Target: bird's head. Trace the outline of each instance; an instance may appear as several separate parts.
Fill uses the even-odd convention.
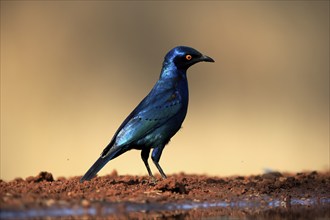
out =
[[[177,46],[168,52],[164,60],[164,66],[167,65],[175,65],[177,69],[186,71],[191,65],[204,61],[205,62],[215,62],[213,59],[205,55],[204,55],[195,49],[185,46]]]

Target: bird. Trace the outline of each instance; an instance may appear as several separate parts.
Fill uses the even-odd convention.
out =
[[[145,166],[150,177],[154,178],[149,165],[148,159],[152,148],[151,159],[157,168],[163,179],[168,178],[159,163],[162,152],[165,146],[181,127],[187,113],[188,103],[189,97],[187,75],[186,74],[188,68],[197,63],[202,62],[215,62],[211,57],[204,55],[195,49],[187,46],[177,46],[170,50],[164,58],[159,79],[148,94],[127,117],[118,128],[110,142],[105,148],[97,160],[80,180],[81,183],[87,180],[91,180],[109,161],[132,149],[141,150],[141,158]]]

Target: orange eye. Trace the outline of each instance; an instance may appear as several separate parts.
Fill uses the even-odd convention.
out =
[[[192,56],[190,55],[186,55],[185,59],[186,57],[186,60],[191,60],[192,58]]]

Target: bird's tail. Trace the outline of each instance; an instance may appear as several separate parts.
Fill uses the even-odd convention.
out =
[[[104,156],[101,155],[98,159],[90,168],[86,173],[80,180],[80,183],[84,182],[86,180],[90,180],[94,177],[95,177],[98,172],[111,160],[115,158],[124,152],[126,152],[121,148],[112,148],[109,153]]]
[[[102,169],[109,160],[109,158],[107,158],[99,157],[97,161],[93,164],[83,177],[80,179],[80,183],[84,182],[86,180],[90,180],[94,177],[95,177],[98,172]]]

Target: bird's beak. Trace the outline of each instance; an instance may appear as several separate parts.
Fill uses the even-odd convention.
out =
[[[202,55],[200,59],[200,61],[209,62],[215,62],[211,57],[204,55]]]

